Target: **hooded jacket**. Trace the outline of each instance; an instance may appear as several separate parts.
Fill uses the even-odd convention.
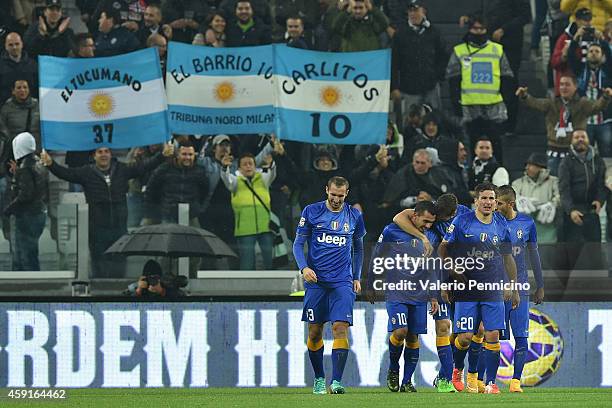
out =
[[[537,207],[543,204],[550,202],[556,207],[558,207],[560,203],[559,180],[557,177],[550,175],[550,171],[547,169],[542,169],[535,180],[530,177],[526,174],[512,182],[512,187],[515,189],[517,196],[524,196],[533,200],[533,204]]]
[[[15,137],[13,141],[13,148],[17,162],[17,168],[11,182],[11,201],[5,210],[5,215],[16,214],[28,214],[44,212],[45,208],[44,199],[46,188],[46,180],[44,170],[38,165],[34,154],[36,147],[34,138],[30,133],[24,132]]]
[[[585,160],[581,158],[571,145],[569,155],[562,160],[559,167],[559,188],[561,200],[561,204],[565,213],[569,215],[574,209],[586,213],[592,211],[591,203],[596,200],[603,205],[606,201],[607,193],[607,189],[605,185],[605,174],[606,168],[603,160],[596,154],[594,150],[590,145]]]

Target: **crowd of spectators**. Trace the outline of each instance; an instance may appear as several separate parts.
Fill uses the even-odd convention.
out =
[[[109,260],[103,254],[107,247],[131,227],[159,222],[177,222],[177,203],[190,203],[190,223],[212,231],[239,252],[241,269],[256,269],[255,244],[261,248],[264,269],[272,264],[271,214],[276,214],[290,236],[295,229],[296,207],[324,199],[327,179],[341,174],[351,181],[348,201],[364,213],[370,241],[395,214],[421,200],[434,200],[443,193],[454,193],[462,204],[471,205],[474,185],[488,181],[501,185],[512,183],[517,190],[519,210],[534,215],[543,242],[553,243],[560,239],[599,241],[599,213],[610,192],[602,157],[612,157],[612,135],[608,113],[611,54],[610,47],[612,1],[537,1],[532,52],[539,53],[539,29],[545,19],[552,44],[551,76],[554,92],[550,98],[534,98],[521,85],[520,71],[524,26],[532,21],[529,0],[485,0],[480,9],[456,18],[466,35],[456,44],[446,44],[442,31],[429,18],[427,0],[90,0],[75,1],[87,31],[75,34],[60,0],[15,0],[7,3],[0,22],[4,50],[0,56],[0,207],[11,209],[2,214],[4,237],[26,236],[37,241],[41,231],[9,222],[32,211],[41,211],[38,201],[44,200],[51,222],[51,236],[57,239],[57,204],[64,191],[83,191],[90,206],[90,244],[94,277],[121,277],[121,260]],[[169,40],[209,47],[238,47],[282,43],[302,49],[342,52],[392,48],[390,116],[384,145],[310,145],[276,139],[273,135],[173,135],[173,144],[137,147],[128,152],[101,148],[93,152],[41,152],[38,104],[38,55],[78,58],[114,56],[149,46],[158,49],[163,70]],[[529,156],[523,177],[511,181],[502,150],[502,136],[515,130],[519,102],[544,113],[549,150]],[[23,195],[24,168],[31,169],[37,184],[47,165],[44,194]],[[20,262],[19,240],[12,240],[14,269],[36,269],[37,265]],[[33,150],[22,156],[16,154],[17,135],[35,141]],[[443,103],[443,87],[448,87],[449,103]],[[35,205],[15,205],[22,200],[36,200]],[[581,3],[599,4],[591,10]]]

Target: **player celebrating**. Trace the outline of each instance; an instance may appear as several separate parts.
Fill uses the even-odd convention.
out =
[[[499,390],[495,383],[500,357],[499,330],[505,329],[505,312],[502,292],[499,282],[503,280],[503,272],[505,268],[511,282],[516,282],[516,267],[511,252],[512,248],[507,222],[503,217],[494,215],[496,204],[495,185],[488,183],[482,183],[476,187],[475,212],[464,214],[455,218],[439,248],[440,256],[446,261],[449,257],[454,263],[456,270],[452,272],[457,281],[464,284],[465,288],[455,288],[454,294],[455,304],[455,327],[458,334],[456,341],[457,347],[467,350],[475,330],[482,320],[485,331],[485,340],[486,382],[485,393],[498,394]],[[468,386],[477,390],[477,374],[475,369],[473,373],[468,373]],[[466,267],[463,274],[459,274],[457,268],[460,258],[466,266],[469,259],[473,267]],[[520,301],[518,291],[512,290],[511,295],[513,308],[517,307]],[[442,297],[447,298],[448,294],[443,290]],[[477,284],[489,286],[484,288],[476,287]]]
[[[517,270],[517,282],[524,284],[528,283],[527,263],[525,257],[528,250],[537,288],[534,299],[536,304],[541,304],[544,296],[543,280],[541,264],[537,244],[537,234],[535,224],[532,218],[525,214],[517,213],[514,208],[517,195],[511,186],[507,185],[498,188],[497,209],[506,219],[510,232],[513,249],[513,255]],[[510,302],[505,302],[506,329],[501,332],[500,339],[509,341],[510,327],[512,327],[512,334],[515,340],[514,363],[514,371],[509,390],[511,392],[522,392],[520,381],[527,354],[528,344],[529,312],[529,291],[520,291],[520,305],[514,310]]]
[[[419,358],[419,334],[427,333],[427,301],[431,299],[431,314],[438,312],[438,302],[434,295],[433,299],[427,290],[423,290],[419,283],[431,279],[430,272],[437,272],[428,270],[428,265],[423,262],[403,265],[397,265],[382,271],[371,268],[368,274],[368,296],[373,304],[374,298],[371,289],[376,287],[373,283],[373,278],[377,275],[382,276],[383,272],[386,283],[395,285],[410,282],[414,284],[413,289],[403,289],[385,287],[386,306],[389,318],[388,323],[388,331],[392,333],[389,338],[389,353],[390,363],[387,375],[387,386],[391,392],[417,392],[411,381]],[[422,255],[424,248],[421,240],[414,235],[408,234],[395,224],[391,223],[385,227],[377,243],[373,257],[373,266],[388,265],[386,260],[406,256],[414,260],[423,261]],[[416,206],[410,217],[411,223],[420,231],[430,228],[436,217],[434,204],[429,201],[420,201]],[[404,371],[401,387],[399,383],[399,360],[403,351],[404,358]],[[452,385],[448,382],[444,392],[454,392]]]
[[[356,294],[361,291],[360,278],[363,261],[363,238],[366,233],[362,214],[356,209],[344,203],[348,193],[349,183],[344,177],[335,176],[329,180],[326,188],[327,200],[308,205],[304,208],[297,230],[293,248],[293,254],[305,281],[305,291],[302,321],[308,322],[308,335],[307,346],[315,377],[313,388],[313,394],[326,394],[325,375],[323,365],[323,346],[322,333],[325,322],[331,321],[333,337],[332,363],[333,371],[330,392],[334,394],[345,394],[341,381],[348,354],[348,330],[353,318],[353,306]],[[303,246],[308,241],[308,259],[305,258]]]
[[[468,207],[459,204],[455,194],[448,193],[440,196],[435,202],[436,210],[436,221],[431,228],[423,232],[416,228],[411,220],[414,210],[408,209],[404,210],[393,218],[393,222],[406,232],[413,235],[422,240],[425,248],[431,247],[435,252],[455,217],[471,211]],[[433,385],[441,392],[450,392],[447,386],[448,382],[452,382],[454,389],[460,392],[464,389],[463,378],[463,365],[458,368],[453,368],[453,354],[452,345],[455,339],[451,334],[452,304],[440,301],[438,313],[433,315],[435,322],[437,351],[440,362],[440,371]],[[482,336],[479,342],[472,342],[481,346]],[[470,351],[476,348],[470,346]],[[442,378],[446,381],[437,381]],[[464,359],[459,362],[463,364]]]

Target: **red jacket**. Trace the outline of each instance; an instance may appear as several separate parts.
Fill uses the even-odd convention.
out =
[[[562,76],[568,74],[575,75],[572,70],[567,60],[562,60],[563,48],[565,47],[566,41],[570,41],[574,36],[577,30],[577,27],[575,23],[571,23],[559,37],[557,40],[551,59],[550,63],[554,76],[554,86],[555,96],[559,96],[559,81]],[[585,56],[585,51],[589,44],[583,41],[576,49],[576,58],[581,61]]]

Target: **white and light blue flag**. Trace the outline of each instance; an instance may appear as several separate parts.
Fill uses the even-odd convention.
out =
[[[75,151],[92,150],[99,147],[124,148],[162,143],[169,139],[166,98],[157,49],[150,48],[119,56],[102,58],[61,58],[45,56],[39,56],[40,112],[43,147],[49,150],[71,150]]]
[[[384,144],[388,119],[388,111],[390,91],[390,50],[343,53],[332,53],[303,50],[282,45],[275,48],[276,102],[277,125],[276,132],[281,139],[312,143],[351,144]]]
[[[196,46],[181,43],[171,42],[169,46],[166,80],[170,126],[172,132],[180,134],[230,134],[271,133],[274,129],[274,95],[272,83],[273,73],[273,46],[266,46],[231,48],[219,48]]]

